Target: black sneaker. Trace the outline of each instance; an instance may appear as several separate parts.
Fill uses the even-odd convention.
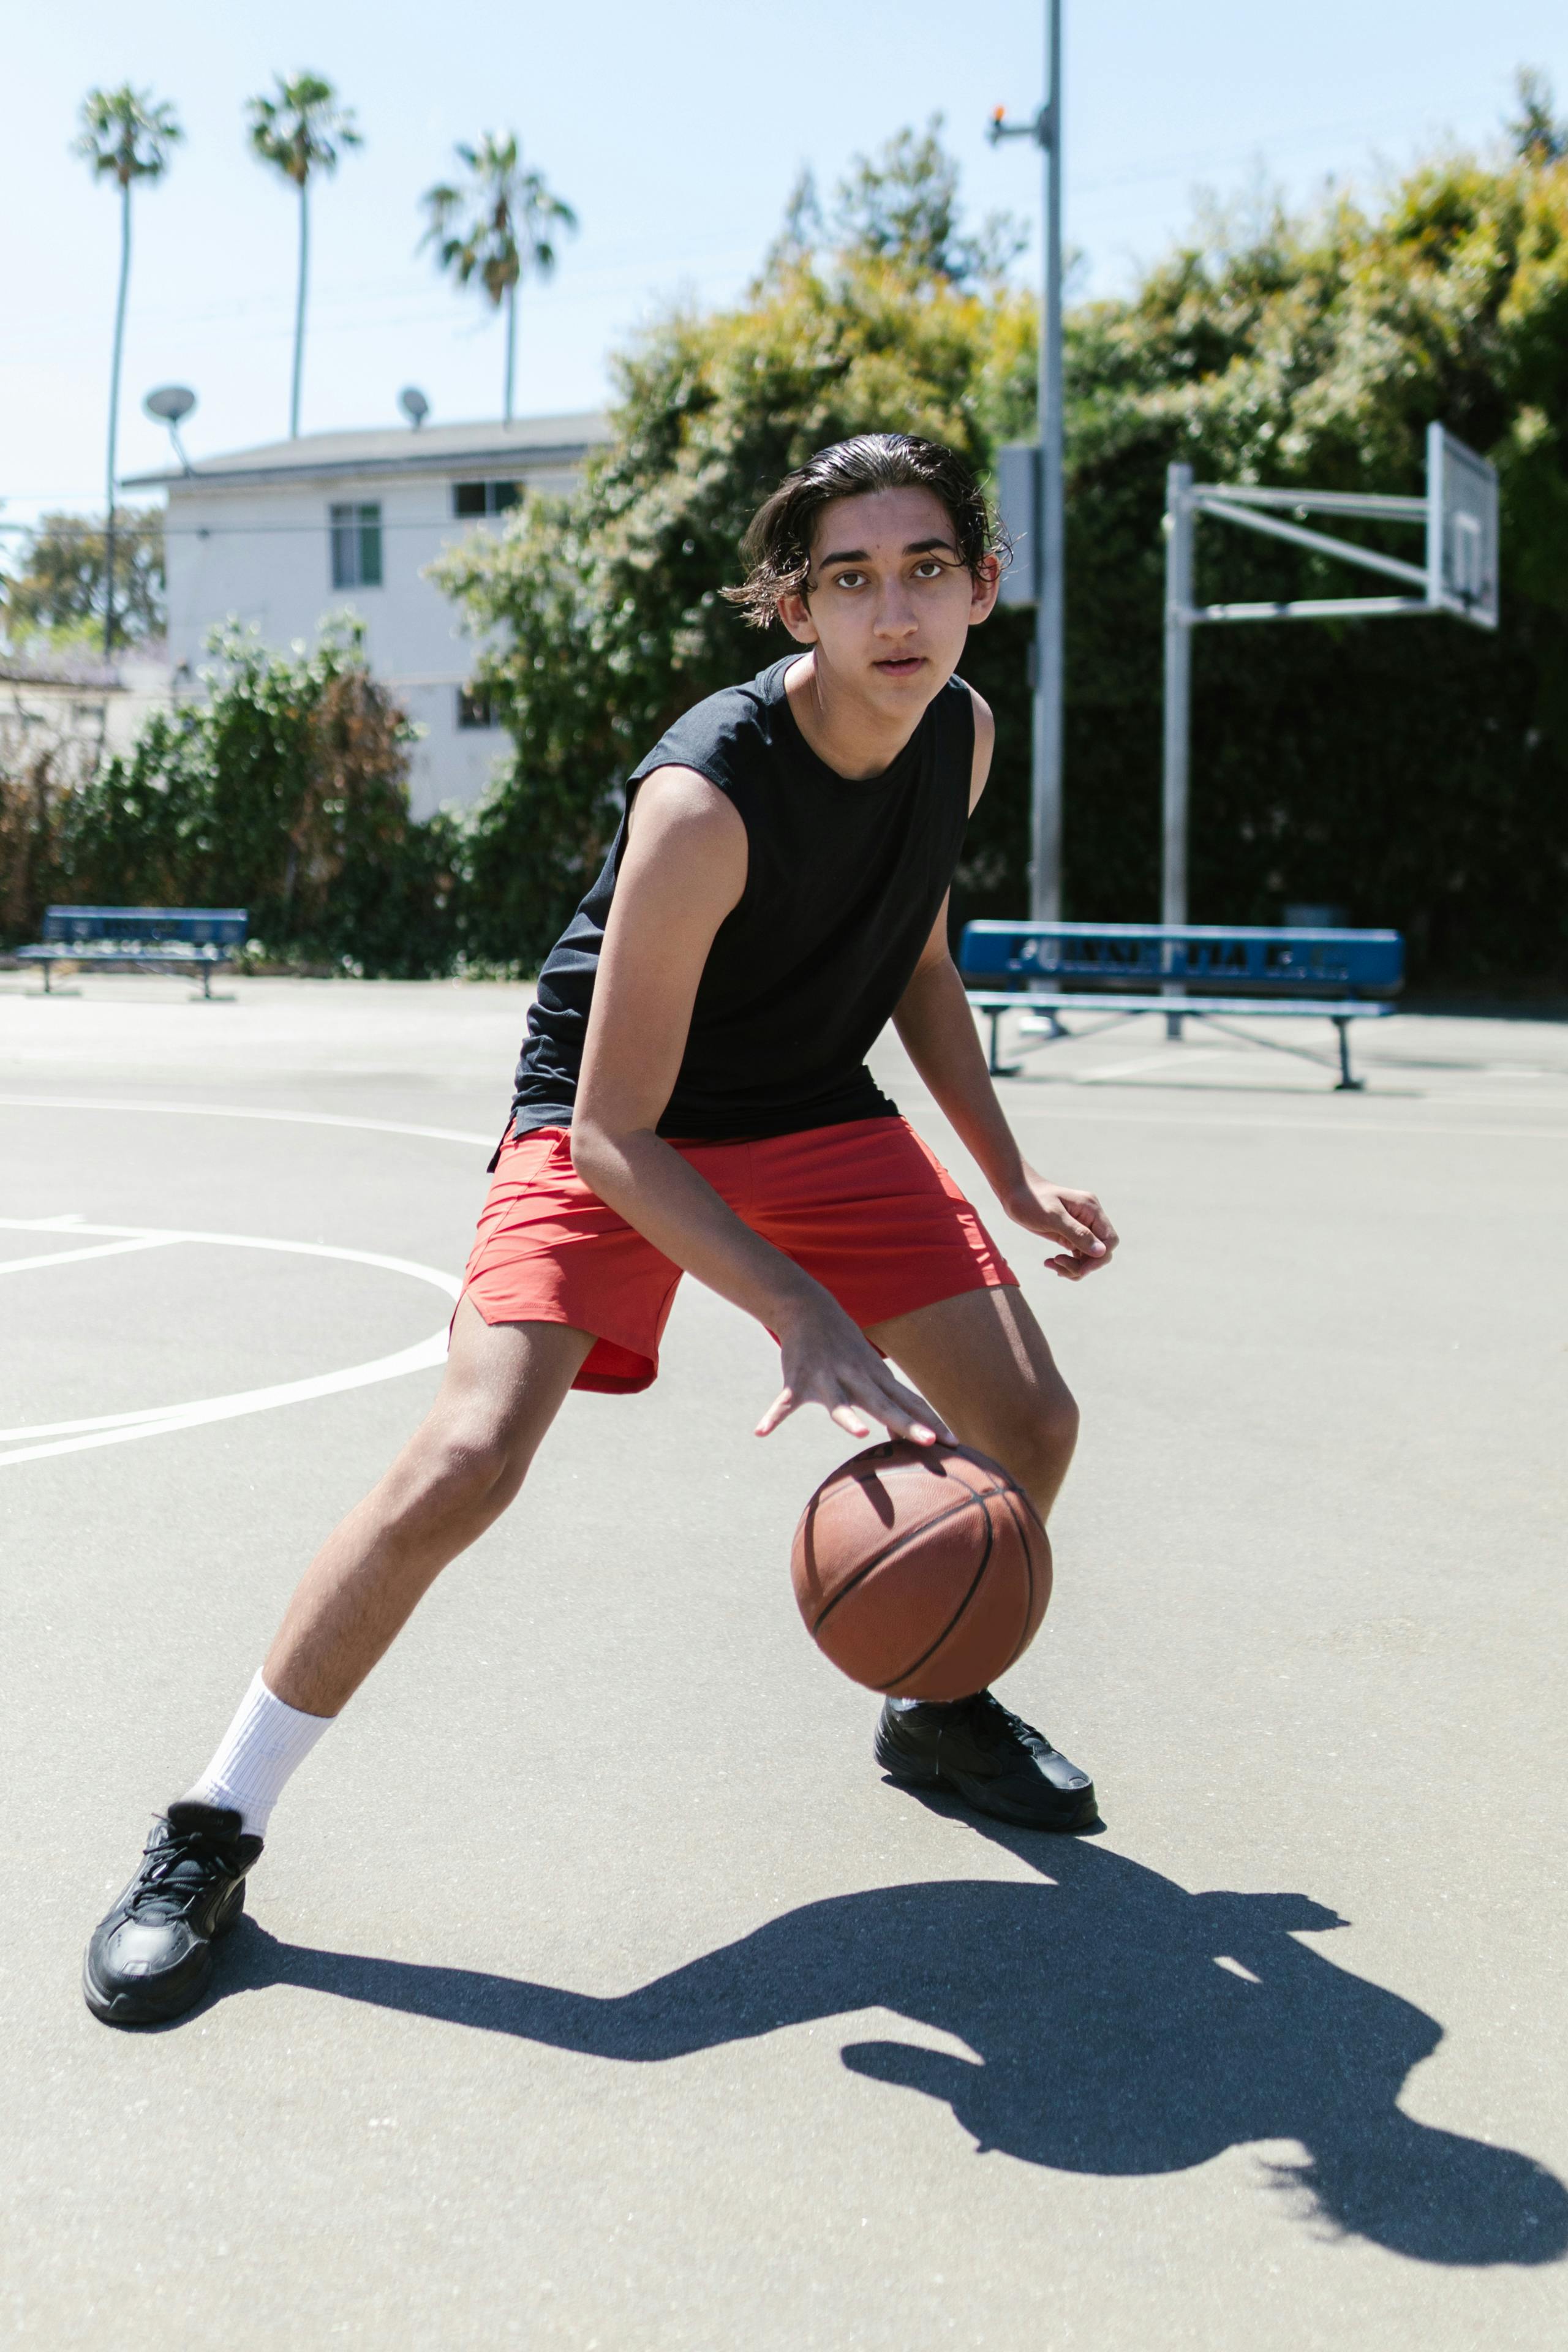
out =
[[[988,1690],[954,1703],[886,1702],[874,1739],[877,1764],[896,1781],[956,1795],[977,1811],[1017,1825],[1068,1832],[1089,1827],[1099,1820],[1096,1796],[1091,1779],[1053,1747],[1047,1738],[1002,1706]]]
[[[244,1908],[246,1874],[262,1852],[261,1837],[243,1833],[238,1811],[180,1800],[156,1822],[136,1874],[89,1939],[83,1965],[83,1996],[95,2017],[120,2027],[163,2023],[185,2012],[201,1999],[211,1975],[213,1941],[234,1927]]]

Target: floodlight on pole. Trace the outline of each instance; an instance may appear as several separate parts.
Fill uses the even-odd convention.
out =
[[[1045,0],[1047,97],[1028,123],[1008,123],[1004,107],[995,109],[986,132],[991,144],[1019,136],[1033,139],[1043,152],[1042,228],[1043,258],[1038,397],[1038,453],[1033,486],[1032,514],[1036,624],[1033,677],[1030,906],[1033,920],[1054,921],[1061,916],[1064,641],[1064,541],[1061,166],[1061,0]]]
[[[184,472],[189,475],[193,470],[180,438],[179,425],[195,410],[197,395],[188,387],[176,383],[156,388],[144,396],[142,407],[150,417],[164,424]]]

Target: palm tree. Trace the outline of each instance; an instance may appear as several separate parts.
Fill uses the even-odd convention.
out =
[[[314,172],[334,173],[342,151],[363,144],[351,110],[339,107],[335,87],[320,76],[302,72],[289,79],[278,75],[276,96],[257,96],[247,102],[250,145],[258,158],[277,169],[297,188],[300,203],[299,262],[289,430],[290,439],[299,436],[309,258],[309,188]]]
[[[89,162],[95,177],[114,177],[121,193],[121,259],[112,349],[107,450],[104,645],[106,660],[113,649],[116,545],[117,429],[122,352],[132,244],[131,191],[135,180],[156,183],[166,170],[171,148],[184,135],[171,105],[125,84],[112,90],[91,89],[81,105],[82,128],[72,151]]]
[[[437,184],[422,198],[430,222],[421,245],[435,245],[438,268],[450,272],[460,287],[478,279],[493,308],[506,308],[504,418],[510,424],[513,411],[517,288],[524,275],[549,278],[558,258],[551,233],[557,229],[575,231],[579,223],[574,210],[549,190],[540,172],[523,169],[516,133],[500,140],[487,131],[476,148],[459,143],[455,150],[468,174],[464,185]]]

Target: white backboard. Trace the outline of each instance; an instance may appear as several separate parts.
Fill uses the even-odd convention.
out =
[[[1433,422],[1427,433],[1427,600],[1430,606],[1491,630],[1499,624],[1499,508],[1496,467]]]

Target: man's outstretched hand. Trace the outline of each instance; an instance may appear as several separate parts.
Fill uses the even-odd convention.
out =
[[[1002,1200],[1009,1218],[1029,1231],[1060,1245],[1060,1254],[1046,1259],[1047,1268],[1074,1282],[1109,1264],[1120,1239],[1096,1196],[1089,1192],[1051,1184],[1026,1169],[1022,1182]]]
[[[777,1318],[784,1385],[754,1432],[764,1437],[805,1403],[823,1405],[834,1422],[858,1440],[870,1434],[868,1422],[879,1422],[891,1436],[928,1446],[953,1434],[922,1398],[898,1380],[888,1364],[829,1294],[816,1286]]]

